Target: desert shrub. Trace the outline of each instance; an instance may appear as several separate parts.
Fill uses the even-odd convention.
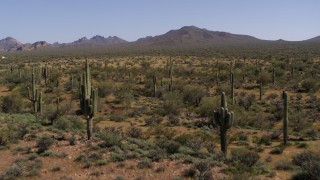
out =
[[[248,141],[248,136],[242,132],[236,134],[236,139],[239,141]]]
[[[248,94],[250,95],[243,96],[239,96],[237,101],[240,107],[241,106],[245,108],[245,110],[249,110],[249,109],[253,104],[256,100],[256,98],[255,94]]]
[[[174,137],[177,133],[177,131],[171,128],[158,126],[153,127],[149,128],[148,132],[150,135],[154,135],[156,139],[165,139],[169,140],[174,138]]]
[[[296,146],[299,148],[307,148],[308,146],[308,144],[304,142],[300,143]]]
[[[293,164],[299,166],[304,174],[303,176],[304,178],[313,179],[315,180],[319,178],[320,170],[320,154],[318,153],[313,152],[309,151],[305,151],[305,152],[300,153],[293,157]],[[301,174],[300,175],[301,177]]]
[[[61,167],[59,166],[54,166],[51,170],[51,171],[56,172],[61,171]]]
[[[201,86],[191,85],[186,85],[183,89],[183,100],[187,103],[191,105],[199,106],[200,103],[202,98],[205,96],[205,88]]]
[[[28,160],[34,160],[38,158],[38,154],[34,153],[31,153],[30,155],[29,153]]]
[[[197,172],[195,168],[193,167],[186,169],[182,172],[183,177],[184,176],[185,177],[192,178],[196,176]]]
[[[257,162],[260,158],[260,157],[257,153],[244,149],[240,149],[234,149],[231,151],[231,155],[232,161],[241,163],[246,166],[249,167],[251,167],[257,163]]]
[[[15,179],[21,176],[23,172],[23,167],[19,166],[18,164],[14,163],[5,173],[3,177],[3,179]]]
[[[196,162],[193,167],[199,171],[199,173],[198,178],[202,180],[208,180],[213,179],[212,174],[210,170],[211,167],[209,162],[205,161],[198,161],[200,162]]]
[[[283,147],[277,147],[273,149],[270,151],[270,154],[282,154],[284,149]]]
[[[203,141],[202,142],[201,138],[197,138],[193,137],[194,138],[189,139],[187,142],[186,146],[192,149],[193,151],[198,152],[199,152],[202,147]]]
[[[265,98],[268,100],[274,100],[278,98],[279,96],[279,95],[275,93],[271,93]]]
[[[8,95],[3,97],[1,104],[1,106],[2,112],[7,113],[21,113],[23,111],[24,107],[24,102],[22,98],[19,93],[12,93]]]
[[[58,129],[66,131],[66,130],[76,132],[80,131],[84,131],[86,127],[84,122],[77,116],[62,116],[58,118],[54,124],[54,127]]]
[[[37,144],[36,146],[38,147],[38,151],[36,152],[41,153],[42,153],[47,150],[48,150],[51,145],[55,142],[55,139],[50,136],[46,134],[44,135],[37,140]]]
[[[133,126],[129,127],[126,131],[126,133],[129,137],[136,138],[141,138],[143,134],[142,130],[141,129],[137,127],[131,127]]]
[[[165,149],[168,154],[174,154],[178,152],[180,147],[179,143],[176,142],[171,140],[162,139],[160,140],[159,140],[156,142],[158,146],[164,149]]]
[[[156,168],[155,171],[156,172],[158,173],[163,172],[165,171],[165,167],[161,167],[163,166]]]
[[[175,115],[179,115],[182,109],[183,105],[182,99],[182,95],[177,91],[173,91],[175,92],[169,92],[165,94],[164,95],[164,101],[162,106],[160,110],[161,114],[166,115],[172,114]]]
[[[258,83],[262,83],[265,84],[270,83],[272,81],[272,77],[269,72],[263,71],[260,73],[260,79],[259,77]]]
[[[32,163],[26,165],[26,168],[27,176],[35,176],[39,175],[39,172],[42,166],[42,161],[38,159],[36,160]]]
[[[172,125],[179,125],[180,121],[179,117],[175,116],[171,114],[169,114],[168,119],[169,124]]]
[[[197,107],[196,111],[200,116],[205,117],[209,117],[213,116],[214,109],[217,109],[219,104],[217,101],[217,99],[213,97],[203,97],[201,100],[201,101],[198,108]]]
[[[182,134],[178,136],[174,139],[174,140],[184,146],[186,146],[189,140],[193,138],[194,137],[190,134]]]
[[[318,83],[316,79],[310,78],[306,79],[301,83],[301,85],[305,92],[309,92],[311,91],[315,92],[319,89],[317,83]]]
[[[67,139],[69,143],[69,145],[73,145],[72,146],[76,144],[77,140],[76,137],[73,136]]]
[[[111,121],[120,122],[124,121],[125,119],[125,117],[121,115],[115,114],[111,114],[110,119]]]
[[[148,151],[147,157],[150,159],[154,162],[159,162],[162,158],[163,160],[164,155],[164,151],[163,150],[159,148],[154,148],[156,149],[152,149]]]
[[[312,128],[308,129],[304,132],[307,137],[312,139],[315,140],[318,136],[317,130],[313,129],[315,128]]]
[[[207,142],[203,144],[205,145],[204,146],[206,150],[210,153],[215,153],[215,149],[216,145],[212,142]]]
[[[153,116],[144,120],[145,121],[145,125],[147,125],[147,126],[160,124],[163,119],[161,118],[163,117],[153,115]]]
[[[2,130],[0,132],[0,148],[2,146],[6,146],[8,142],[8,136],[6,131]]]
[[[123,154],[112,152],[110,156],[110,161],[115,162],[121,162],[125,160],[125,156]]]
[[[278,161],[275,166],[275,169],[278,170],[285,170],[285,171],[289,170],[293,170],[293,166],[291,162],[287,160],[281,160],[283,161]]]
[[[150,168],[152,167],[152,162],[148,159],[143,159],[145,160],[141,160],[138,164],[137,166],[139,169]]]
[[[105,147],[120,146],[123,138],[122,137],[119,133],[120,132],[117,132],[107,128],[105,128],[100,132],[98,133],[98,137],[103,141],[100,145],[101,147]]]
[[[99,97],[105,97],[109,95],[113,92],[113,87],[112,83],[108,81],[104,81],[104,82],[97,83],[96,87],[98,88],[98,93]]]
[[[271,145],[271,136],[266,134],[262,135],[262,136],[259,141],[259,144]]]

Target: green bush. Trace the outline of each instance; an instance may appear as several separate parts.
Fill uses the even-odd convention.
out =
[[[152,162],[148,159],[143,159],[145,160],[141,160],[138,164],[137,166],[139,169],[150,168],[152,167]]]
[[[160,124],[163,119],[161,118],[163,117],[157,116],[153,116],[144,120],[145,121],[145,125],[147,126]]]
[[[12,93],[8,95],[3,97],[1,104],[1,106],[2,112],[7,113],[21,113],[23,111],[24,107],[24,102],[22,98],[19,93]]]
[[[126,134],[130,137],[135,138],[141,138],[143,134],[142,130],[140,128],[136,127],[130,127],[126,130]]]
[[[188,104],[192,105],[199,106],[200,103],[202,98],[205,96],[205,88],[201,86],[191,85],[186,85],[183,89],[183,100]]]
[[[214,109],[217,109],[219,104],[216,98],[212,97],[203,97],[201,100],[201,101],[198,108],[197,107],[196,111],[200,116],[205,117],[213,117],[213,113]]]
[[[317,84],[318,82],[317,80],[312,78],[307,78],[309,79],[305,79],[301,84],[301,85],[305,92],[311,92],[309,91],[316,92],[319,88]]]
[[[282,154],[284,149],[285,148],[279,147],[277,147],[275,148],[270,151],[270,154]]]
[[[277,170],[282,170],[286,171],[289,170],[293,170],[293,166],[291,162],[287,160],[283,160],[278,162],[277,161],[275,168]]]
[[[107,81],[103,82],[97,83],[96,87],[98,88],[98,93],[99,97],[105,97],[109,95],[113,92],[113,86],[111,82]]]
[[[103,129],[102,131],[98,133],[98,137],[103,141],[100,145],[101,147],[105,147],[120,146],[123,138],[122,137],[119,133],[107,128]]]
[[[54,124],[54,127],[61,130],[68,131],[76,132],[83,131],[86,129],[86,125],[85,124],[80,117],[76,116],[62,116],[58,118]]]
[[[177,91],[173,91],[175,92],[169,92],[165,94],[164,95],[164,101],[161,109],[159,110],[161,111],[163,115],[167,115],[171,114],[175,115],[179,115],[182,109],[183,105],[182,99],[182,95]]]
[[[300,167],[302,171],[305,178],[307,177],[309,179],[313,179],[315,180],[319,178],[320,172],[320,153],[317,153],[309,151],[305,151],[293,157],[293,164],[294,164]]]
[[[179,143],[176,142],[171,140],[163,139],[161,139],[156,142],[158,146],[164,149],[165,149],[168,154],[174,154],[178,152],[180,147]]]
[[[237,148],[239,149],[233,149],[231,152],[231,157],[234,162],[239,162],[248,167],[251,167],[256,164],[260,157],[256,152],[248,151],[250,150],[243,149]]]
[[[47,150],[48,150],[50,146],[54,143],[55,143],[55,139],[54,139],[49,135],[46,134],[44,135],[37,140],[37,144],[36,145],[38,148],[38,153],[42,153]]]

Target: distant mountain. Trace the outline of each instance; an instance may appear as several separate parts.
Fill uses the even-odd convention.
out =
[[[19,47],[23,44],[22,43],[15,39],[11,37],[7,37],[7,38],[0,40],[0,52],[7,51],[14,51]]]
[[[200,45],[221,44],[242,43],[246,43],[262,41],[254,37],[246,35],[241,35],[233,34],[225,32],[214,31],[210,31],[206,29],[201,29],[197,27],[193,26],[186,26],[176,30],[172,30],[162,35],[151,37],[142,38],[137,40],[136,42],[149,45],[163,45],[167,46],[182,45],[197,45],[202,44]]]
[[[58,43],[50,44],[45,41],[39,41],[32,44],[28,43],[24,44],[15,39],[11,37],[8,37],[4,39],[0,40],[0,52],[19,51],[29,51],[37,49],[46,48],[44,47],[63,48],[73,47],[82,46],[80,47],[94,46],[98,45],[101,46],[114,45],[118,44],[127,43],[128,42],[116,36],[110,36],[106,38],[102,36],[97,35],[89,39],[85,37],[79,39],[71,43],[66,43],[60,44]]]
[[[306,42],[320,42],[320,36],[318,36],[307,40],[304,41]]]
[[[116,36],[110,36],[106,38],[102,36],[97,35],[89,39],[84,37],[70,43],[61,43],[63,44],[56,43],[50,44],[44,41],[39,41],[32,44],[24,44],[11,37],[0,40],[0,52],[17,51],[29,51],[37,49],[54,48],[61,48],[61,49],[74,47],[87,48],[94,48],[97,46],[106,46],[117,49],[126,50],[138,50],[152,48],[161,48],[168,47],[166,48],[179,47],[179,48],[186,47],[207,47],[219,45],[250,45],[255,46],[259,43],[261,44],[272,43],[272,45],[283,45],[295,43],[301,44],[320,43],[320,36],[315,37],[304,41],[286,41],[281,39],[274,41],[263,40],[247,35],[232,34],[232,33],[216,31],[211,31],[206,29],[202,29],[194,26],[185,26],[176,30],[171,30],[164,34],[152,37],[151,35],[144,38],[141,38],[133,42],[128,42]]]
[[[71,46],[76,45],[112,45],[126,43],[128,42],[116,36],[110,36],[106,38],[102,36],[97,35],[91,38],[92,39],[88,39],[85,37],[81,38],[78,40],[71,43],[69,43],[67,44]]]
[[[46,47],[50,47],[53,46],[45,41],[39,41],[37,42],[36,42],[32,44],[23,44],[15,49],[18,51],[29,51],[42,48]]]

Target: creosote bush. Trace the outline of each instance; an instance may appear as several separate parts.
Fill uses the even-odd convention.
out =
[[[318,153],[307,151],[300,153],[295,156],[294,156],[292,161],[295,165],[300,167],[302,171],[302,173],[300,173],[294,176],[293,179],[309,179],[315,180],[319,179],[320,171],[320,154]]]
[[[245,149],[239,148],[237,149],[233,149],[231,152],[231,157],[234,162],[239,162],[243,164],[248,167],[251,167],[257,163],[257,162],[260,158],[260,156],[255,152],[250,151]]]
[[[56,140],[49,135],[46,134],[44,135],[37,140],[37,144],[36,146],[38,147],[38,151],[36,152],[41,153],[42,153],[47,150],[48,150],[51,145],[55,142],[55,141]]]

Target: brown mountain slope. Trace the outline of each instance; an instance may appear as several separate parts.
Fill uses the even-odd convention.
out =
[[[153,37],[148,37],[137,40],[136,42],[141,44],[152,45],[200,45],[221,44],[244,43],[256,42],[263,41],[254,37],[246,35],[240,35],[228,33],[227,32],[211,31],[193,26],[185,26],[180,29],[176,30],[172,30],[162,35],[157,36]]]
[[[22,45],[22,43],[15,39],[11,37],[7,37],[7,38],[0,40],[0,52],[3,51],[11,51],[15,50]]]

